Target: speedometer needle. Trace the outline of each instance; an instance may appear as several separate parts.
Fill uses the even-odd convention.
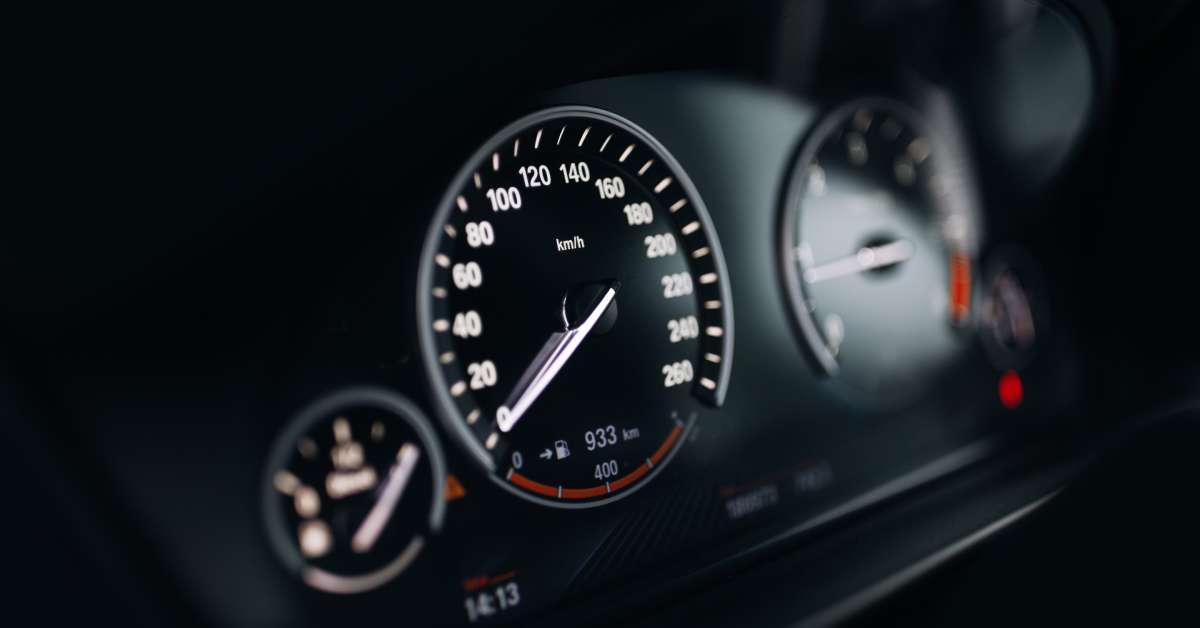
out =
[[[496,421],[501,432],[509,432],[528,410],[575,352],[603,315],[613,301],[620,286],[619,282],[612,281],[574,324],[567,322],[567,299],[563,304],[563,317],[566,327],[563,331],[553,333],[521,377],[506,402],[497,412]]]
[[[360,554],[370,550],[389,520],[412,475],[420,456],[420,450],[411,443],[404,443],[397,454],[397,461],[391,466],[381,495],[353,536],[351,542],[352,549]]]
[[[885,244],[861,248],[856,253],[831,261],[807,268],[804,272],[804,280],[809,284],[884,267],[906,261],[911,258],[914,252],[914,246],[907,240],[898,240]]]

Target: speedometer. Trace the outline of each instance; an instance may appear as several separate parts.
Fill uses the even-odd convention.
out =
[[[721,250],[701,198],[675,159],[648,133],[615,114],[587,107],[558,107],[516,121],[483,145],[457,176],[438,209],[426,242],[418,299],[422,349],[441,414],[449,429],[498,484],[517,495],[552,506],[581,507],[608,503],[645,485],[673,458],[702,407],[721,405],[729,376],[733,330],[728,281]]]

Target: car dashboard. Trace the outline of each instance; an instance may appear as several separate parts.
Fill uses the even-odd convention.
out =
[[[1187,283],[1169,260],[1187,250],[1180,217],[1155,214],[1148,179],[1166,196],[1186,184],[1172,143],[1152,112],[1175,96],[1154,86],[1195,70],[1189,11],[1164,2],[1148,17],[1090,2],[796,2],[428,7],[348,20],[316,15],[195,18],[151,36],[103,42],[100,56],[70,62],[91,97],[49,115],[62,125],[45,146],[81,143],[66,159],[88,166],[45,194],[49,209],[21,218],[9,234],[0,397],[22,470],[39,470],[11,503],[30,504],[20,535],[53,535],[55,550],[29,544],[30,567],[84,602],[50,614],[110,614],[138,623],[185,625],[815,625],[898,620],[885,605],[1057,501],[1116,443],[1191,401],[1196,384],[1193,322],[1185,312],[1148,312],[1144,304]],[[1193,52],[1154,56],[1147,40]]]

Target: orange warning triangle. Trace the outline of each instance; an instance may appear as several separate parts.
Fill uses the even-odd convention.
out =
[[[446,501],[453,501],[465,497],[466,493],[465,489],[457,477],[453,474],[448,474],[445,489],[445,493]]]

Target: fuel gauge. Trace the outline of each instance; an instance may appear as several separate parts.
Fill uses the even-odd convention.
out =
[[[432,430],[417,408],[403,398],[383,390],[362,388],[340,392],[319,400],[303,411],[277,442],[265,473],[265,516],[271,543],[286,566],[311,587],[332,593],[349,594],[375,589],[403,572],[417,557],[430,536],[440,529],[444,515],[443,483],[446,475],[443,459]]]

